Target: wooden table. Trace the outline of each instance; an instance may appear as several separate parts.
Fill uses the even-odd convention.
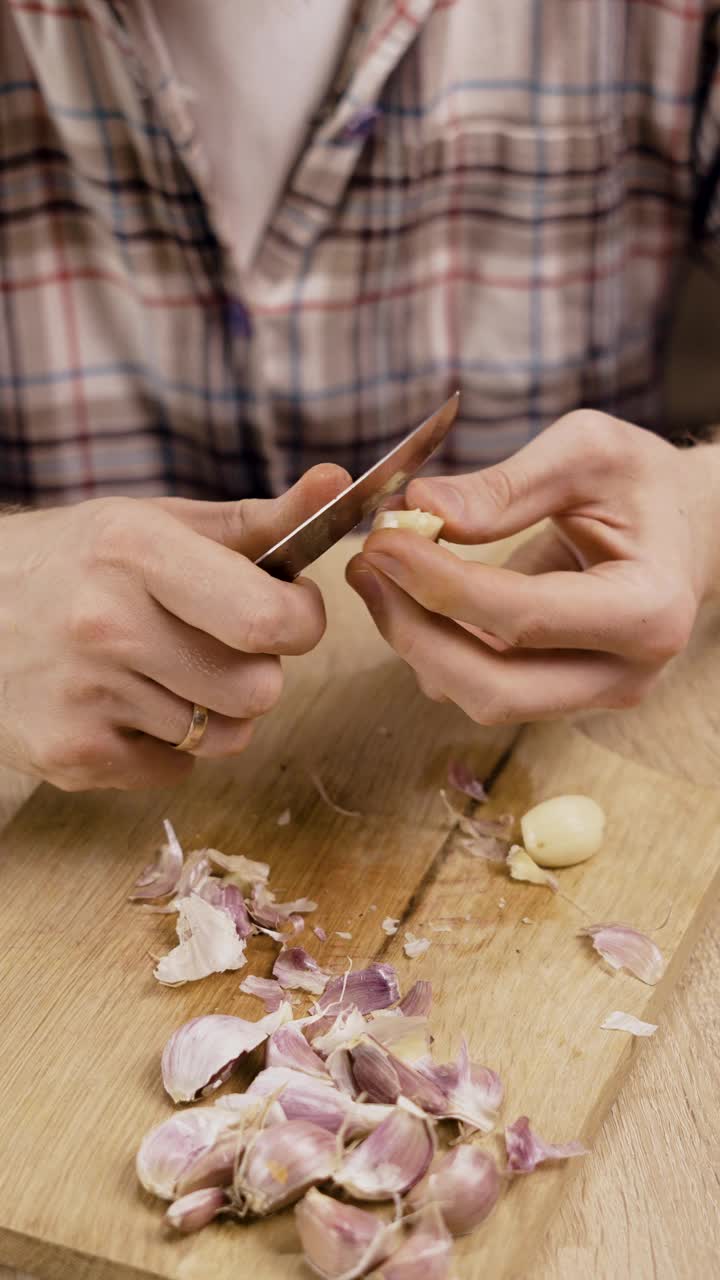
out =
[[[532,1269],[533,1280],[575,1280],[576,1276],[678,1279],[717,1274],[720,1240],[717,1206],[720,1177],[720,1118],[717,1111],[720,1020],[717,992],[720,969],[720,905],[715,904],[704,934],[663,1017],[663,1035],[644,1044],[622,1094],[594,1146],[592,1157],[579,1169],[548,1231],[543,1256]],[[709,614],[699,624],[692,645],[643,707],[620,715],[599,715],[581,723],[583,733],[621,754],[706,785],[718,785],[720,765],[720,619]],[[7,821],[33,789],[29,781],[6,774],[0,776],[0,821]],[[353,548],[345,544],[326,557],[317,574],[325,582],[329,613],[341,588],[341,562]],[[21,1280],[20,1273],[0,1267],[0,1280]],[[507,548],[486,549],[487,558],[501,559]]]

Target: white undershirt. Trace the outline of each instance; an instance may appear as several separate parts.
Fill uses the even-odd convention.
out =
[[[178,79],[189,92],[189,104],[209,166],[211,186],[224,212],[223,224],[230,229],[240,265],[248,265],[297,158],[310,121],[328,89],[348,36],[353,0],[152,0],[154,14]]]

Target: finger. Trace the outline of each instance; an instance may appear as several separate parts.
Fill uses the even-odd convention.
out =
[[[532,575],[557,571],[576,571],[582,568],[571,548],[562,541],[553,527],[547,527],[523,543],[513,551],[504,563],[505,568],[516,572]]]
[[[321,464],[310,469],[293,487],[276,499],[245,499],[234,502],[205,502],[174,498],[155,499],[154,503],[197,532],[255,560],[265,551],[353,483],[349,473],[335,464]]]
[[[139,732],[175,747],[186,737],[192,719],[193,705],[151,681],[136,676],[125,690],[126,709],[118,720],[118,727]],[[209,716],[205,733],[192,754],[199,757],[220,758],[240,754],[249,744],[253,729],[252,723],[246,720],[231,719],[213,712]]]
[[[153,599],[186,624],[211,635],[233,649],[251,653],[302,654],[313,648],[322,636],[326,622],[322,598],[315,584],[305,579],[290,584],[274,579],[243,556],[190,528],[158,507],[151,522],[145,521],[130,533],[126,549],[131,569],[141,564],[144,586]]]
[[[69,734],[54,754],[56,763],[52,769],[45,769],[42,775],[62,790],[75,792],[98,789],[142,790],[176,785],[189,777],[195,761],[191,755],[174,751],[172,747],[150,737],[117,729],[110,731],[102,731],[87,738],[74,738]]]
[[[541,656],[529,653],[495,654],[448,619],[433,615],[389,581],[367,568],[361,555],[348,566],[348,579],[364,598],[383,637],[414,670],[423,684],[437,695],[450,699],[480,725],[559,717],[572,712],[600,706],[625,706],[634,704],[652,680],[652,673],[610,655],[553,651]]]
[[[627,473],[635,442],[647,437],[647,433],[606,415],[587,411],[580,411],[563,417],[517,453],[502,463],[474,473],[450,478],[413,480],[407,489],[407,505],[431,511],[444,519],[443,537],[458,542],[485,542],[522,531],[542,519],[588,503],[592,508],[597,502],[597,495],[608,488],[598,482],[613,473]]]
[[[659,623],[655,584],[648,568],[614,561],[582,572],[553,572],[530,576],[507,568],[463,560],[444,548],[404,532],[383,531],[371,536],[365,547],[364,558],[430,612],[488,631],[514,648],[572,648],[607,652],[643,661],[662,660],[667,639]]]

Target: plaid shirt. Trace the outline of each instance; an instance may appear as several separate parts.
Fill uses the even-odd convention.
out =
[[[358,473],[459,385],[463,412],[439,464],[444,470],[474,468],[506,456],[564,411],[589,404],[660,429],[656,392],[658,353],[681,261],[690,243],[712,235],[719,162],[720,82],[716,68],[720,19],[706,0],[360,0],[351,41],[250,270],[241,272],[179,85],[133,4],[102,0],[0,0],[0,497],[44,504],[114,493],[237,497],[278,491],[314,462],[333,458]]]

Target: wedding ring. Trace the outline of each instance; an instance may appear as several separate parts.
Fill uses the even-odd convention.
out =
[[[180,743],[175,746],[176,751],[191,752],[200,744],[207,728],[209,719],[209,712],[206,708],[198,704],[193,704],[191,722],[187,733]]]

